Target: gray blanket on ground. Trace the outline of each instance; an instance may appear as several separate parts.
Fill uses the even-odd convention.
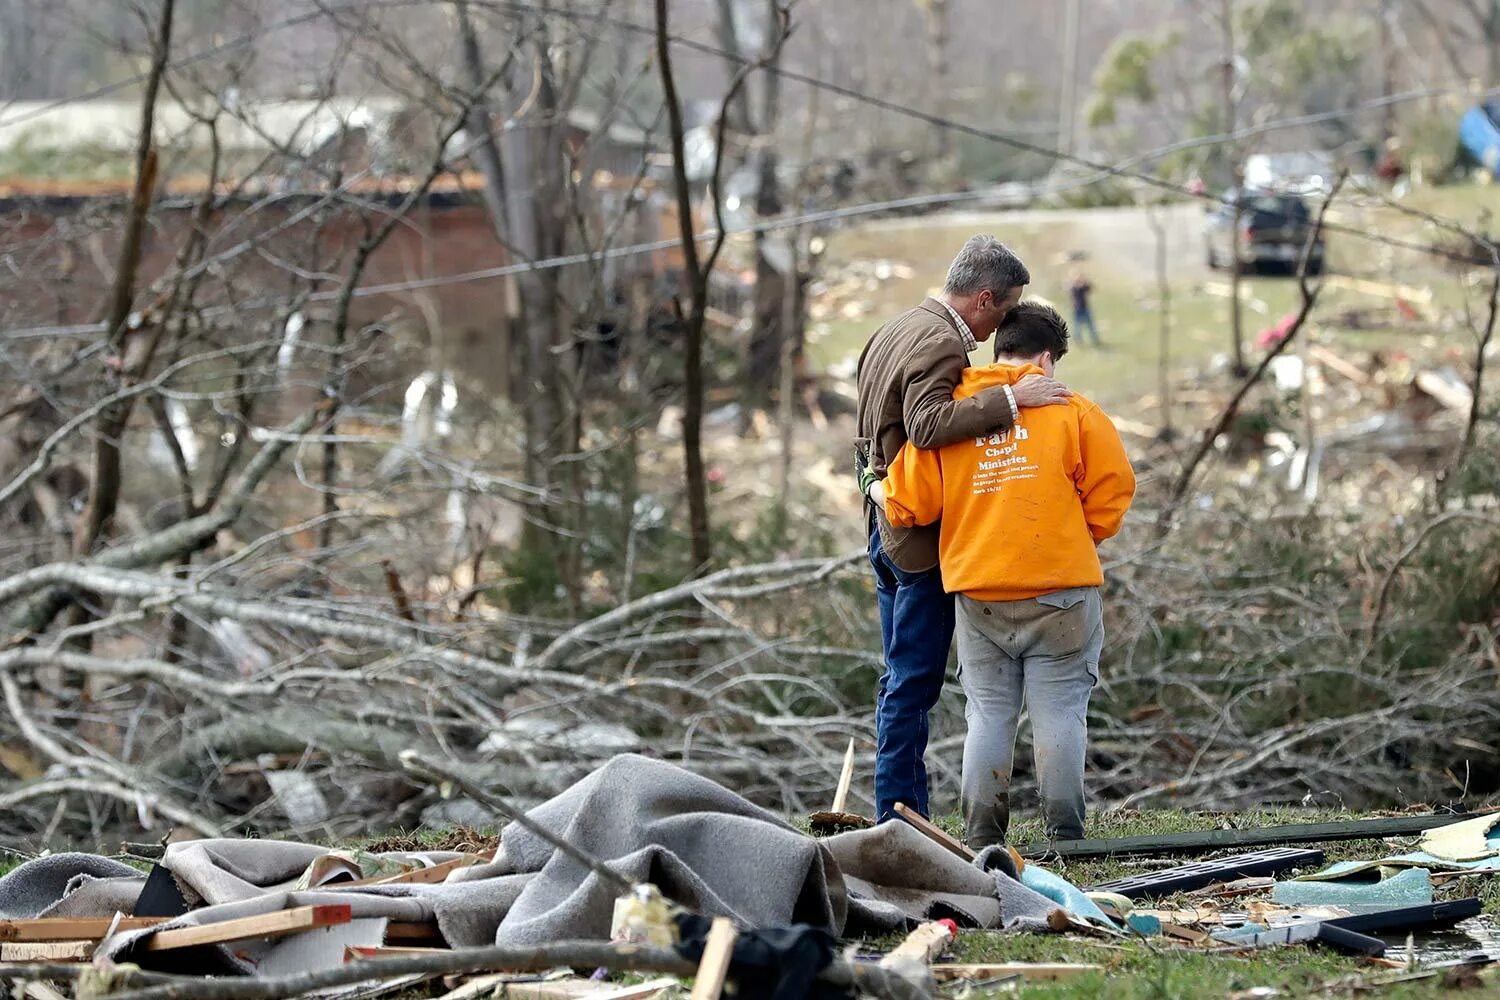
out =
[[[1024,887],[1007,873],[965,863],[900,821],[819,841],[708,779],[665,762],[624,754],[528,814],[532,819],[636,882],[652,882],[669,897],[702,914],[730,916],[750,927],[808,923],[847,937],[897,930],[931,917],[950,916],[971,927],[1040,928],[1058,905]],[[317,889],[292,891],[297,879],[327,847],[269,840],[206,840],[171,844],[162,861],[191,902],[203,904],[172,924],[195,925],[307,903],[349,902],[356,916],[383,916],[402,921],[433,920],[452,946],[523,945],[559,940],[607,938],[616,891],[593,872],[514,823],[502,830],[501,847],[494,863],[458,870],[444,884],[343,888],[336,883]],[[24,864],[0,881],[0,916],[106,916],[132,905],[144,879],[119,863],[87,855],[57,855]],[[125,932],[100,946],[103,953],[118,958],[130,953],[143,932]],[[426,860],[439,862],[457,855],[432,851]]]

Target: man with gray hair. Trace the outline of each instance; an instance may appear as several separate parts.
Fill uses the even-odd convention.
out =
[[[992,235],[978,235],[967,241],[950,266],[942,297],[930,298],[878,329],[864,348],[858,364],[856,463],[863,494],[867,483],[884,478],[889,463],[908,440],[917,448],[936,449],[967,439],[1011,429],[1021,408],[1064,403],[1072,393],[1050,378],[1033,373],[1011,386],[999,386],[958,401],[953,398],[972,350],[992,336],[1006,313],[1018,303],[1031,275],[1017,255]],[[939,525],[895,529],[876,505],[866,503],[869,555],[876,581],[885,668],[877,691],[876,822],[891,819],[897,802],[928,816],[927,773],[923,759],[928,739],[928,716],[941,692],[955,625],[954,598],[945,592],[938,568]]]

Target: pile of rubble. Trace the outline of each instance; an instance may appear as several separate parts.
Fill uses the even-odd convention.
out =
[[[491,996],[615,1000],[677,996],[691,977],[693,998],[712,1000],[732,981],[741,997],[932,997],[956,983],[990,985],[1100,975],[1101,965],[1011,962],[977,965],[941,961],[960,935],[974,931],[1069,934],[1230,955],[1306,942],[1407,969],[1387,956],[1387,936],[1451,927],[1480,913],[1478,898],[1435,899],[1435,888],[1500,873],[1500,811],[1467,818],[1440,815],[1114,840],[1055,842],[974,852],[913,811],[879,827],[847,813],[848,767],[830,813],[847,831],[824,839],[807,834],[713,782],[659,761],[625,754],[528,814],[478,792],[511,821],[494,844],[479,851],[369,853],[281,841],[197,840],[168,844],[147,873],[105,857],[65,853],[28,861],[0,880],[0,977],[34,1000],[57,1000],[61,986],[78,996],[260,998],[299,996],[362,998],[417,991],[451,1000]],[[1185,864],[1081,889],[1055,874],[1048,859],[1172,855],[1271,844],[1275,847]],[[1414,850],[1324,867],[1322,850],[1288,845],[1392,835],[1419,835]],[[1495,950],[1474,951],[1424,969],[1477,968],[1500,959]],[[907,937],[889,954],[861,954],[858,941],[898,931]]]

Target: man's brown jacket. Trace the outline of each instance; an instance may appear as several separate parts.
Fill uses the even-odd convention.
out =
[[[1009,403],[1000,389],[989,389],[961,401],[952,397],[969,362],[961,334],[944,304],[929,296],[922,304],[881,327],[868,341],[858,362],[857,446],[865,451],[876,473],[883,477],[890,462],[909,439],[918,448],[937,449],[967,438],[1010,429],[1013,422]],[[867,504],[867,511],[878,521],[882,548],[895,565],[908,572],[922,572],[938,565],[939,524],[907,529],[892,527],[883,514]]]

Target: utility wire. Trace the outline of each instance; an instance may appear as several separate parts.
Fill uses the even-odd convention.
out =
[[[1107,164],[919,109],[786,68],[766,66],[762,71],[933,125],[1095,171],[1095,175],[1057,190],[1086,186],[1110,175],[1129,179],[1188,198],[1216,203],[1219,199],[1153,175],[1131,170],[1124,165],[1145,162],[1179,150],[1229,143],[1280,129],[1335,120],[1417,99],[1457,92],[1465,88],[1427,88],[1373,99],[1347,109],[1297,116],[1217,135],[1186,140],[1148,151],[1116,164]],[[560,256],[462,273],[361,287],[353,294],[361,298],[508,276],[533,271],[608,260],[669,249],[681,241],[669,239]],[[891,200],[762,221],[726,230],[726,235],[769,232],[815,222],[833,220],[901,208],[951,203],[980,197],[984,192],[954,192]],[[505,0],[471,0],[476,5],[509,11],[542,13],[571,20],[587,19],[649,36],[655,27],[598,13]],[[1425,244],[1327,222],[1323,229],[1397,248],[1468,263],[1469,257]],[[172,65],[185,65],[252,43],[264,34],[324,16],[323,11],[287,19],[258,34],[249,34],[181,59]],[[26,328],[9,332],[6,339],[77,336],[100,332],[102,324]],[[745,64],[752,61],[722,47],[675,35],[669,40],[683,48]],[[0,127],[137,82],[134,77],[0,123]],[[429,0],[373,0],[363,4],[352,2],[338,9],[414,6]],[[204,318],[240,311],[248,304],[205,309]],[[339,297],[336,289],[309,295],[309,301],[330,301]],[[718,237],[716,229],[698,234],[699,241]],[[1482,96],[1500,93],[1499,87]]]

